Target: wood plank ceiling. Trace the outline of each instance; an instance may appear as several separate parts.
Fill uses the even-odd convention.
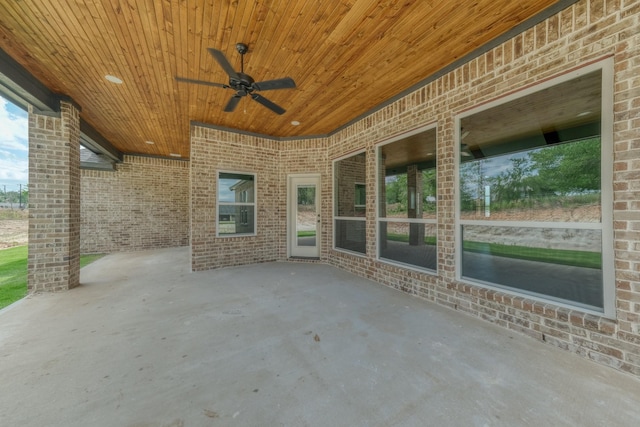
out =
[[[172,153],[189,158],[189,122],[193,120],[218,126],[279,137],[295,137],[327,134],[369,111],[554,4],[559,0],[406,0],[402,1],[336,0],[224,0],[113,0],[89,1],[67,0],[49,1],[0,1],[0,47],[53,91],[70,96],[82,106],[82,117],[122,152],[166,156]],[[279,116],[249,98],[243,98],[234,113],[222,112],[233,90],[178,82],[175,76],[228,84],[228,77],[206,48],[220,49],[238,71],[241,59],[235,48],[236,42],[248,43],[249,51],[245,56],[245,72],[259,82],[288,76],[294,79],[298,88],[263,92],[264,96],[288,110]],[[108,82],[104,75],[115,75],[124,81],[120,85]]]

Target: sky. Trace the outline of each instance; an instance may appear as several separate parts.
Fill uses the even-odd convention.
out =
[[[4,191],[6,185],[6,191],[19,191],[19,184],[28,184],[28,113],[0,96],[0,190]]]

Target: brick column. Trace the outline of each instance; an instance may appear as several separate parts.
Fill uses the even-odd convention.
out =
[[[376,183],[379,187],[379,198],[378,202],[379,216],[381,218],[386,217],[386,210],[387,206],[386,197],[386,156],[380,155],[378,168],[378,179]],[[388,245],[387,234],[388,226],[388,222],[381,221],[379,225],[379,241],[380,249],[387,249]]]
[[[61,111],[59,117],[39,115],[30,108],[29,115],[29,232],[28,255],[28,292],[67,290],[79,285],[80,231],[80,162],[79,149],[80,125],[79,110],[73,103],[61,102]]]
[[[422,187],[422,174],[418,169],[417,165],[409,165],[407,168],[407,202],[408,218],[422,218],[422,198],[423,194]],[[424,245],[425,228],[424,224],[411,223],[409,228],[410,232],[409,241],[410,245]]]

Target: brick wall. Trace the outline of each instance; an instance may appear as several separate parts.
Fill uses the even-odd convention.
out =
[[[282,194],[282,206],[278,220],[283,226],[280,231],[286,236],[286,221],[287,217],[286,206],[287,176],[298,174],[319,174],[321,182],[320,194],[321,212],[320,234],[318,241],[320,245],[320,260],[327,261],[328,252],[332,244],[332,195],[333,187],[331,163],[328,159],[326,139],[312,139],[314,140],[288,141],[279,143],[278,161],[280,194]],[[286,243],[278,250],[278,259],[283,260],[287,258]]]
[[[75,105],[67,102],[61,102],[60,118],[35,114],[31,108],[29,114],[29,232],[28,253],[28,288],[30,292],[67,290],[79,285],[80,184],[80,176],[79,111]]]
[[[81,170],[81,220],[80,237],[82,253],[109,253],[123,251],[134,251],[157,248],[184,246],[189,244],[189,162],[185,161],[133,156],[125,156],[123,163],[117,165],[117,171]]]
[[[312,140],[279,142],[259,137],[235,134],[199,126],[193,126],[191,140],[191,159],[192,201],[191,212],[192,270],[203,270],[250,263],[283,260],[287,259],[287,202],[287,179],[289,175],[302,174],[319,174],[321,178],[321,197],[320,258],[326,260],[331,240],[331,166],[327,159],[326,144],[321,140]],[[217,171],[226,171],[256,173],[257,227],[256,236],[216,237]]]
[[[199,126],[192,126],[190,166],[191,182],[191,250],[192,267],[193,271],[244,264],[279,260],[282,256],[282,248],[286,247],[285,234],[286,227],[282,219],[286,212],[286,199],[279,181],[277,143],[272,140],[252,136],[236,134]],[[218,171],[256,173],[256,205],[257,227],[255,236],[216,237],[217,175]]]
[[[375,261],[375,206],[373,201],[367,205],[367,237],[373,244],[365,258],[330,250],[329,261],[334,265],[401,290],[531,336],[620,370],[640,376],[640,243],[640,205],[637,201],[640,187],[640,66],[640,1],[580,1],[580,2],[366,118],[330,138],[329,158],[337,158],[345,151],[364,149],[373,154],[376,144],[390,137],[432,122],[438,123],[438,271],[436,275],[411,271]],[[531,85],[605,57],[613,57],[615,70],[614,107],[614,216],[616,275],[616,319],[611,319],[455,281],[455,150],[454,123],[456,114]],[[367,186],[373,190],[376,174],[375,165],[368,165]]]
[[[256,262],[286,259],[286,176],[291,173],[320,173],[322,177],[322,259],[336,266],[403,291],[527,335],[614,368],[640,376],[640,233],[640,138],[640,0],[583,0],[395,102],[330,136],[308,140],[280,142],[199,127],[192,128],[191,178],[192,204],[192,264],[194,270]],[[455,199],[456,142],[454,129],[456,114],[606,57],[613,58],[615,70],[614,107],[614,205],[616,314],[613,319],[460,282],[455,277]],[[376,261],[376,145],[392,137],[433,123],[437,124],[438,208],[438,273],[420,272]],[[332,161],[361,150],[366,151],[367,231],[367,249],[364,257],[332,249]],[[258,236],[227,239],[215,238],[215,174],[217,169],[256,172],[261,185],[258,190],[259,215]]]

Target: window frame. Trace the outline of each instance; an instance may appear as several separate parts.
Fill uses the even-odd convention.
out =
[[[380,241],[381,237],[380,226],[380,222],[400,222],[410,224],[424,224],[435,225],[436,231],[436,238],[438,233],[438,224],[439,210],[436,203],[436,213],[435,218],[420,219],[412,218],[390,218],[380,216],[380,184],[378,181],[381,175],[380,152],[384,146],[430,130],[435,130],[436,134],[436,148],[438,144],[438,122],[433,122],[408,132],[378,143],[375,147],[376,163],[376,207],[375,211],[376,243],[376,260],[388,264],[432,275],[438,275],[438,263],[436,262],[436,268],[432,269],[381,257],[380,250]],[[438,177],[438,158],[436,149],[436,182]],[[438,259],[438,244],[436,244],[436,260]]]
[[[215,219],[216,231],[216,238],[250,237],[257,236],[257,225],[258,199],[257,195],[258,191],[258,181],[257,174],[253,172],[225,170],[216,170],[216,215]],[[220,200],[220,174],[231,174],[251,176],[253,177],[253,198],[254,202],[224,202]],[[233,206],[237,207],[246,206],[253,207],[253,233],[236,233],[230,234],[224,233],[220,233],[220,206]],[[243,211],[237,221],[239,223],[243,225],[249,224],[248,217],[246,222],[240,222],[244,220],[244,215],[248,216],[247,212]],[[248,195],[247,190],[244,190],[240,193],[242,198],[247,199]]]
[[[615,298],[614,242],[613,235],[613,112],[614,62],[612,57],[588,64],[511,93],[455,115],[454,142],[455,163],[454,161],[454,183],[455,193],[454,198],[455,228],[454,232],[455,248],[455,277],[457,281],[510,294],[545,303],[550,303],[557,306],[614,319],[616,315]],[[601,125],[600,138],[601,150],[600,154],[601,170],[601,221],[597,223],[572,223],[562,222],[462,220],[460,201],[461,194],[460,183],[461,132],[460,128],[462,119],[508,102],[525,97],[534,93],[597,71],[601,71]],[[568,228],[597,229],[601,232],[603,310],[592,309],[577,302],[573,304],[566,300],[558,300],[551,296],[547,297],[514,288],[472,279],[462,276],[462,229],[463,225],[482,225],[536,228]]]
[[[335,251],[341,252],[364,258],[368,255],[366,253],[367,243],[365,230],[365,253],[360,252],[339,247],[336,246],[337,238],[337,221],[342,220],[364,222],[365,229],[366,231],[366,223],[367,209],[365,204],[364,215],[362,216],[356,216],[350,217],[337,215],[338,202],[337,197],[337,186],[336,167],[337,163],[343,160],[363,154],[365,155],[365,192],[366,190],[367,173],[366,170],[366,161],[367,149],[362,149],[360,150],[354,151],[332,160],[332,183],[333,187],[332,196],[332,213],[333,219],[332,223],[333,227],[332,240],[332,249]],[[354,183],[362,183],[359,181],[354,181]]]

